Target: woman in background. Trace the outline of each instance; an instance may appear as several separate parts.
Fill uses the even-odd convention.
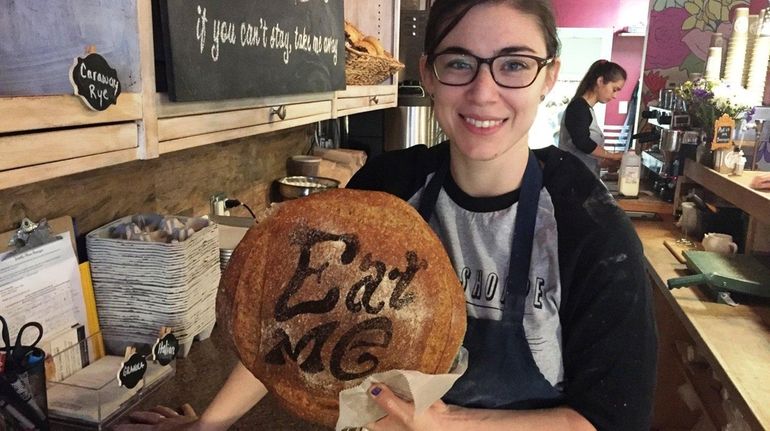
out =
[[[626,71],[616,63],[605,60],[598,60],[592,64],[580,83],[574,96],[564,112],[560,132],[560,148],[577,156],[598,177],[604,160],[617,161],[621,160],[623,153],[609,153],[604,148],[604,135],[598,124],[593,108],[598,103],[607,103],[616,98],[618,92],[622,90],[627,77]]]

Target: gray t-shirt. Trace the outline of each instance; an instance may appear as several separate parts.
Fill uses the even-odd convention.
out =
[[[430,224],[437,233],[446,249],[465,291],[468,316],[480,319],[502,320],[503,312],[502,296],[507,279],[514,224],[518,203],[501,210],[485,212],[474,212],[459,206],[442,188]],[[560,386],[564,376],[561,329],[559,310],[561,302],[561,288],[558,268],[557,231],[553,205],[547,190],[543,188],[540,195],[530,269],[530,287],[527,297],[523,324],[527,340],[538,368],[552,386]],[[411,205],[418,206],[421,191],[408,200]]]

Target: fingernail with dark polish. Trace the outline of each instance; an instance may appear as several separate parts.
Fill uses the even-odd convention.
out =
[[[379,387],[373,387],[375,388],[371,389],[371,394],[375,396],[377,396],[381,393],[382,389]]]

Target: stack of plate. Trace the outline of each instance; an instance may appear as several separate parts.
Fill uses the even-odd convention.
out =
[[[219,227],[219,238],[220,248],[219,252],[220,262],[220,268],[223,273],[227,266],[229,260],[234,250],[249,229],[245,227],[239,227],[220,224]]]
[[[233,251],[232,249],[226,249],[220,248],[220,268],[221,272],[224,272],[227,266],[227,264]]]
[[[126,346],[139,346],[154,343],[162,326],[171,327],[180,344],[179,357],[186,356],[194,337],[207,338],[216,320],[215,309],[216,295],[220,277],[218,224],[208,221],[202,221],[204,226],[184,241],[172,243],[146,242],[109,238],[109,228],[132,221],[130,216],[115,221],[87,234],[87,246],[100,325],[107,349],[113,354],[122,355]],[[189,221],[183,217],[176,217],[183,222]]]

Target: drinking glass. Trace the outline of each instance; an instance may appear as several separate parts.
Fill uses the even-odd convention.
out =
[[[689,240],[688,234],[694,232],[697,226],[697,209],[693,202],[683,202],[681,205],[681,215],[677,224],[682,231],[682,237],[677,240],[676,243],[685,247],[690,248],[694,246],[693,242]]]

